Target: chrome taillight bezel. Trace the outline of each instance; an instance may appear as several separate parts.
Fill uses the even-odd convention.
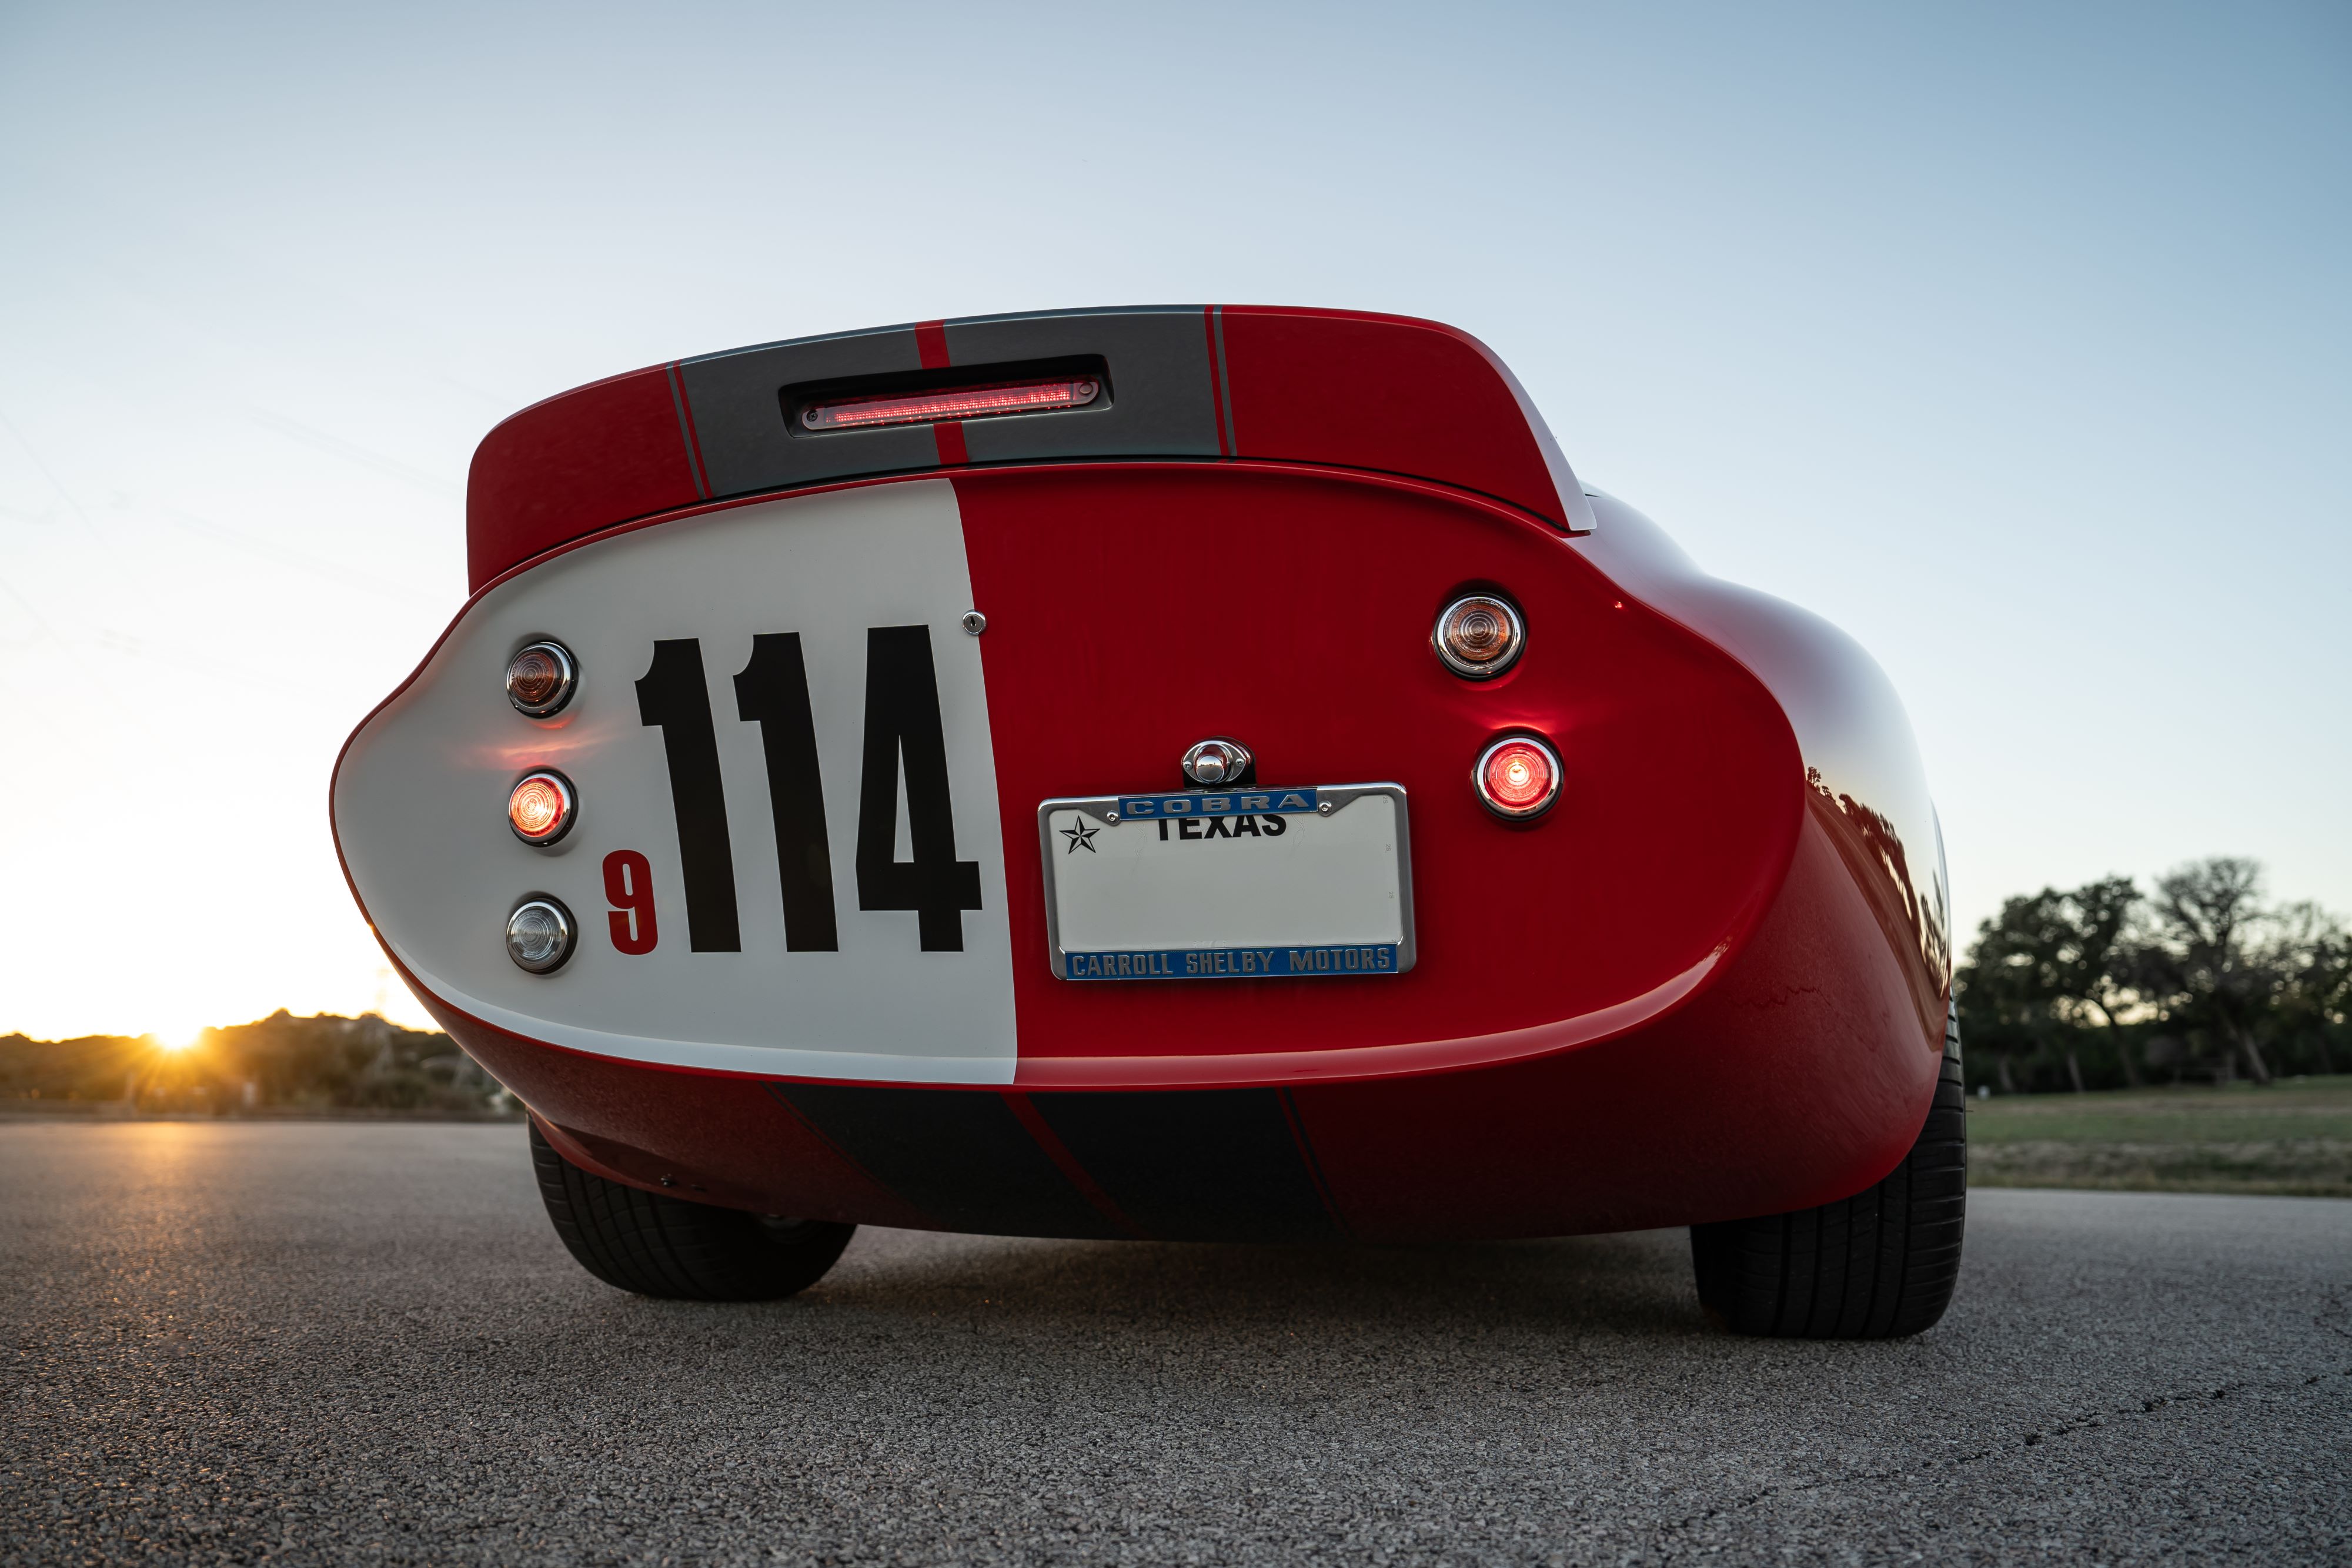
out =
[[[517,649],[509,660],[504,681],[508,699],[515,710],[532,719],[552,717],[571,703],[578,686],[579,663],[569,648],[558,641],[542,637]],[[556,666],[558,685],[552,696],[536,704],[526,700],[517,693],[518,667],[527,656],[535,653],[546,654]]]
[[[1528,822],[1543,817],[1555,807],[1561,792],[1563,771],[1559,751],[1546,737],[1524,732],[1516,732],[1497,737],[1482,749],[1470,775],[1475,795],[1490,813],[1506,821]],[[1487,779],[1489,766],[1499,752],[1522,745],[1542,755],[1549,771],[1549,785],[1541,799],[1519,807],[1496,800],[1490,790]]]
[[[518,777],[509,788],[506,816],[509,829],[518,840],[535,848],[549,848],[562,841],[572,831],[579,814],[579,797],[575,788],[565,775],[551,768],[537,768]],[[543,834],[534,835],[526,831],[514,817],[514,801],[523,789],[533,782],[543,782],[554,788],[561,804],[558,818],[552,828]]]
[[[1510,599],[1497,592],[1483,591],[1457,596],[1442,610],[1431,632],[1431,645],[1443,664],[1451,673],[1463,679],[1481,682],[1494,679],[1512,668],[1523,655],[1528,635],[1525,615]],[[1482,611],[1494,612],[1507,630],[1507,644],[1494,659],[1481,661],[1466,657],[1449,643],[1447,633],[1456,620]]]
[[[517,902],[506,920],[504,940],[509,960],[525,972],[542,976],[554,973],[567,963],[577,946],[578,926],[567,906],[553,895],[542,893],[531,893]],[[528,912],[542,911],[554,921],[555,946],[550,954],[537,960],[526,956],[518,939],[518,928]]]

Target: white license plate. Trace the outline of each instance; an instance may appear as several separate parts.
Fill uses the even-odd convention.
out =
[[[1328,977],[1400,974],[1414,963],[1406,794],[1399,785],[1374,784],[1050,800],[1039,810],[1051,959],[1056,977],[1070,980]]]

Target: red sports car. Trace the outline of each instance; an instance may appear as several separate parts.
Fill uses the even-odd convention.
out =
[[[498,425],[473,460],[467,520],[472,597],[414,674],[359,727],[336,768],[332,820],[350,883],[388,955],[434,1016],[528,1105],[542,1195],[564,1242],[602,1280],[652,1295],[743,1300],[788,1294],[824,1274],[858,1222],[1035,1237],[1389,1242],[1690,1226],[1700,1302],[1737,1331],[1812,1337],[1908,1334],[1937,1320],[1958,1275],[1965,1179],[1945,875],[1937,822],[1905,713],[1873,660],[1819,618],[1704,575],[1638,512],[1581,486],[1515,378],[1477,340],[1430,321],[1308,308],[1163,307],[972,318],[782,342],[668,363],[565,392]]]

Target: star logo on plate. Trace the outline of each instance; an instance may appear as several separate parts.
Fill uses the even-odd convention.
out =
[[[1069,842],[1067,853],[1074,853],[1082,847],[1091,853],[1097,852],[1091,840],[1100,831],[1082,818],[1074,827],[1059,831]]]

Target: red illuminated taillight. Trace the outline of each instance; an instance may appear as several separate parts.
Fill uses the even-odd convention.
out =
[[[1102,392],[1099,379],[1090,375],[919,392],[879,394],[813,402],[803,409],[798,420],[804,430],[819,433],[906,424],[958,421],[997,415],[1077,409],[1095,403]]]
[[[1480,756],[1473,779],[1482,800],[1489,810],[1507,819],[1523,820],[1540,815],[1553,805],[1559,789],[1560,767],[1557,755],[1547,745],[1531,737],[1513,737],[1493,744]]]
[[[561,840],[571,828],[576,816],[576,796],[569,781],[558,773],[542,769],[527,775],[512,787],[506,813],[514,834],[524,841],[537,846],[550,845]]]

